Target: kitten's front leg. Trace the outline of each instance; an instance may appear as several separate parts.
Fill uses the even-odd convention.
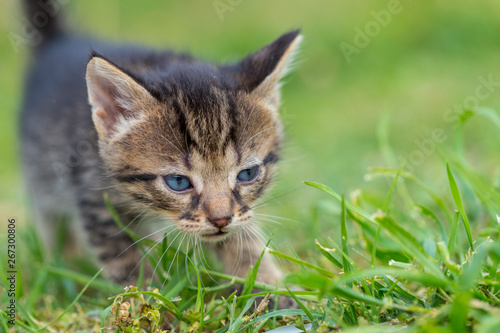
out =
[[[133,245],[132,239],[116,224],[103,200],[103,196],[101,191],[82,191],[79,198],[77,199],[77,203],[87,238],[99,262],[104,267],[104,274],[118,284],[123,285],[136,284],[139,271],[139,267],[138,263],[141,257],[141,252],[137,246]]]
[[[236,236],[217,247],[217,253],[224,265],[226,274],[239,276],[245,278],[250,267],[255,265],[259,257],[264,250],[264,246],[256,237],[249,239],[245,237],[240,237]],[[282,284],[283,274],[273,260],[270,254],[266,252],[263,256],[259,268],[256,281],[275,286]],[[289,297],[279,297],[278,305],[278,309],[295,308],[298,306],[293,299]],[[274,297],[272,297],[269,306],[270,309],[274,307]],[[255,290],[256,293],[262,290]]]
[[[246,277],[249,267],[255,265],[259,257],[264,250],[264,246],[262,244],[256,237],[249,239],[249,236],[243,237],[239,237],[235,235],[232,238],[217,246],[217,253],[224,265],[226,273],[242,277]],[[257,276],[257,281],[272,285],[280,284],[283,276],[280,270],[276,265],[268,253],[264,253]]]

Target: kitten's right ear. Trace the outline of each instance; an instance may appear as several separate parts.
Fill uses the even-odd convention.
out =
[[[128,130],[133,124],[141,120],[144,110],[155,100],[148,91],[116,66],[106,59],[94,55],[90,60],[87,66],[86,78],[89,102],[92,108],[92,118],[100,139],[106,141],[118,134],[122,134]]]
[[[258,51],[248,56],[239,63],[223,67],[223,69],[237,80],[242,88],[251,93],[256,97],[263,100],[271,109],[277,110],[280,102],[280,80],[286,75],[289,70],[295,54],[302,39],[299,30],[295,30],[281,36],[273,42],[267,45]]]

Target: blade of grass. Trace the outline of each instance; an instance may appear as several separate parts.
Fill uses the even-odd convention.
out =
[[[342,255],[344,271],[347,274],[351,272],[351,267],[350,263],[346,257],[350,256],[349,255],[348,250],[348,239],[346,223],[346,215],[345,200],[344,195],[342,195],[341,206],[341,241],[343,256]]]
[[[314,317],[306,306],[300,300],[288,287],[289,286],[285,286],[285,287],[288,291],[290,295],[300,307],[308,317],[311,321],[314,321]]]
[[[183,289],[187,287],[189,280],[188,276],[185,276],[184,278],[176,282],[172,285],[168,284],[165,288],[165,292],[164,296],[169,299],[170,299],[178,295]]]
[[[332,281],[332,287],[336,286],[340,286],[344,284],[376,275],[391,275],[395,276],[399,279],[406,279],[409,281],[422,284],[424,286],[432,286],[450,290],[452,289],[452,283],[445,278],[439,278],[427,273],[413,270],[414,271],[392,267],[380,267],[378,268],[372,268],[351,273],[350,275],[339,276],[336,280]]]
[[[197,293],[195,311],[198,312],[202,311],[203,303],[203,289],[202,287],[200,275],[198,270],[195,265],[192,261],[189,256],[185,256],[189,261],[193,267],[195,271],[197,279],[197,288],[198,286]]]
[[[196,280],[198,284],[198,289],[196,293],[196,302],[195,311],[198,312],[202,311],[203,303],[203,287],[201,286],[201,282],[200,273],[193,262],[190,257],[186,255],[187,260],[188,259],[196,274]]]
[[[389,207],[389,206],[393,192],[395,188],[400,175],[402,170],[404,166],[404,160],[400,165],[399,169],[398,169],[396,174],[392,181],[387,195],[383,205],[383,210],[387,215]]]
[[[61,319],[77,302],[83,294],[96,278],[99,276],[103,269],[101,268],[86,284],[82,289],[80,292],[70,305],[57,317],[54,320],[47,324],[43,327],[37,330],[37,332],[43,331]]]
[[[111,306],[109,306],[104,310],[102,311],[100,319],[101,328],[100,328],[99,332],[104,332],[105,328],[105,325],[106,319],[111,313]]]
[[[377,229],[377,231],[374,240],[371,253],[371,258],[370,263],[371,267],[375,267],[375,262],[377,250],[377,246],[380,235],[381,230],[381,226],[380,225]]]
[[[241,295],[243,295],[250,294],[254,288],[257,277],[258,271],[263,257],[266,251],[267,247],[271,241],[271,237],[266,244],[265,248],[264,249],[261,253],[253,269],[248,272]],[[238,307],[240,307],[244,304],[242,304],[243,300],[241,299],[242,300],[237,303]]]
[[[103,196],[104,196],[104,200],[106,205],[108,209],[111,214],[114,221],[121,229],[124,232],[129,236],[131,237],[133,241],[137,241],[142,240],[136,244],[140,247],[141,251],[145,253],[143,248],[141,242],[147,245],[148,247],[154,245],[154,242],[144,237],[141,237],[128,228],[128,226],[124,225],[119,216],[118,213],[111,202],[109,196],[107,192],[105,192]]]
[[[390,144],[389,135],[390,115],[387,113],[383,115],[383,116],[379,123],[377,130],[377,136],[379,144],[380,149],[388,165],[395,165],[399,162]],[[410,207],[413,201],[410,196],[408,189],[403,182],[398,189],[401,197],[405,203],[407,207]]]
[[[489,277],[490,279],[494,279],[496,275],[497,270],[499,266],[499,258],[494,258],[493,260],[493,264],[490,269],[489,273]],[[500,216],[497,215],[496,217],[497,221],[497,243],[500,244]]]
[[[242,309],[240,314],[239,315],[232,323],[229,327],[227,331],[228,333],[231,332],[238,332],[240,328],[243,324],[244,323],[244,319],[243,317],[250,308],[254,303],[257,298],[256,296],[255,296],[248,299]]]
[[[441,236],[442,240],[446,242],[447,242],[447,239],[445,229],[442,223],[438,217],[437,217],[433,211],[422,205],[416,205],[420,210],[422,214],[423,214],[429,217],[433,220],[435,221],[438,226]]]
[[[459,215],[459,211],[456,210],[455,213],[452,226],[450,233],[450,235],[448,241],[448,251],[450,255],[453,255],[454,251],[456,235],[456,233],[458,225]]]
[[[306,181],[303,181],[303,183],[309,186],[314,187],[333,196],[333,197],[341,203],[342,199],[340,195],[327,186],[319,183]],[[345,202],[346,207],[353,212],[365,218],[369,221],[377,225],[379,224],[371,218],[369,214],[364,211],[364,210],[353,204],[349,202]]]
[[[447,208],[444,202],[439,195],[436,194],[433,189],[426,184],[411,173],[402,170],[400,176],[412,182],[432,198],[441,209],[446,216],[449,222],[451,223],[452,217]],[[382,174],[393,174],[397,173],[397,169],[393,168],[370,167],[369,169],[375,172]]]
[[[448,269],[452,272],[457,275],[459,275],[461,270],[459,266],[453,262],[452,262],[449,251],[444,242],[443,241],[439,241],[438,243],[437,241],[437,247],[438,253],[441,257],[447,269]]]
[[[392,239],[406,252],[418,260],[424,269],[431,271],[436,277],[442,277],[443,275],[435,260],[429,257],[422,247],[413,236],[396,223],[389,218],[384,216],[383,217],[373,218],[366,212],[362,209],[348,202],[344,203],[348,209],[356,213],[369,221],[382,226],[389,234],[393,236]],[[305,184],[319,189],[331,195],[340,202],[342,199],[337,193],[330,188],[322,184],[311,182],[304,182]]]
[[[459,163],[454,160],[454,156],[446,155],[449,162],[460,175],[462,179],[468,183],[480,201],[494,218],[500,209],[500,193],[499,188],[494,186],[494,181],[491,180],[480,175],[476,172]]]
[[[299,259],[299,256],[298,255],[290,245],[288,242],[286,244],[289,249],[292,253],[296,259]],[[300,266],[302,270],[302,271],[306,271],[306,269],[301,263]]]
[[[26,304],[26,308],[30,311],[32,310],[33,306],[35,303],[40,297],[40,295],[43,291],[43,289],[48,277],[47,271],[44,269],[42,269],[37,276],[32,288],[31,289]]]
[[[199,272],[216,277],[222,278],[230,281],[234,281],[236,283],[241,284],[245,283],[245,279],[240,277],[227,274],[211,270],[208,270],[204,268],[199,268]],[[254,287],[260,289],[264,291],[272,291],[277,290],[279,289],[272,285],[259,282],[256,281]]]
[[[388,214],[389,205],[391,200],[392,194],[395,188],[403,167],[404,165],[404,160],[400,165],[400,166],[396,174],[391,183],[391,184],[390,188],[383,205],[383,213]],[[381,228],[381,226],[379,226],[376,233],[373,244],[371,254],[371,262],[370,260],[371,267],[374,267],[375,263],[377,248],[378,241],[380,236]]]
[[[473,254],[468,263],[464,267],[458,282],[458,290],[453,303],[450,315],[450,322],[453,329],[456,332],[462,331],[466,329],[466,324],[471,300],[473,296],[472,289],[477,285],[477,281],[481,275],[481,269],[490,251],[498,251],[500,254],[500,244],[489,243],[479,248],[478,252]]]
[[[399,280],[394,281],[385,275],[381,276],[383,277],[383,278],[389,286],[390,285],[393,290],[402,296],[419,303],[422,307],[425,307],[425,303],[419,298],[413,295],[404,289],[399,285],[398,286]]]
[[[464,226],[465,227],[471,250],[474,251],[474,248],[472,236],[469,222],[463,206],[462,200],[455,180],[449,166],[448,161],[446,165],[447,167],[447,171],[450,187],[454,201],[461,215]]]
[[[31,326],[31,331],[35,332],[39,330],[40,328],[40,324],[34,316],[34,314],[26,309],[22,305],[18,303],[16,306],[16,310],[20,313],[19,318],[23,318],[27,325]],[[18,320],[16,317],[16,321]]]
[[[294,316],[305,315],[304,311],[300,309],[281,309],[283,310],[278,310],[266,313],[248,322],[246,325],[242,327],[241,331],[263,320],[265,320],[269,318],[274,318],[284,316]],[[321,313],[316,312],[312,312],[311,313],[313,316],[320,317],[324,315]]]
[[[335,256],[335,251],[337,250],[333,249],[327,248],[323,246],[316,240],[315,239],[315,243],[321,254],[331,262],[338,267],[342,269],[344,267],[343,266],[339,259]]]
[[[310,272],[296,271],[287,275],[283,282],[290,284],[298,285],[304,287],[309,288],[313,290],[316,289],[321,291],[321,294],[324,294],[331,283],[330,279],[322,274],[314,272]]]
[[[334,246],[337,251],[342,257],[343,261],[347,261],[350,267],[350,271],[356,270],[357,268],[355,265],[354,261],[340,248],[332,238],[328,237],[328,241]]]
[[[273,255],[287,260],[298,264],[302,264],[303,266],[308,267],[328,276],[333,277],[337,276],[336,275],[327,270],[324,269],[320,267],[309,263],[303,260],[292,257],[275,250],[268,248],[267,247],[267,252]]]
[[[263,326],[267,323],[268,319],[264,319],[262,322],[255,326],[254,331],[253,329],[252,333],[260,333]]]
[[[89,281],[89,276],[66,269],[62,268],[48,266],[43,268],[50,274],[73,280],[74,281],[81,284],[84,284]],[[98,279],[96,279],[91,281],[91,285],[96,288],[103,290],[108,291],[115,293],[119,293],[123,291],[122,287],[107,281]]]
[[[4,317],[5,316],[7,316],[7,313],[3,311],[3,308],[2,311],[0,313],[0,321],[1,327],[2,327],[4,332],[8,332],[9,331],[8,327],[7,322]]]
[[[348,253],[348,239],[346,223],[346,214],[345,199],[342,193],[341,210],[341,235],[342,255],[344,271],[345,274],[349,274],[351,271],[351,260]],[[357,316],[355,315],[356,309],[353,303],[349,300],[350,312],[356,325],[357,323]],[[348,283],[347,286],[352,289],[352,283]]]

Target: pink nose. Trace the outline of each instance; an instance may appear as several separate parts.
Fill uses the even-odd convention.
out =
[[[224,218],[216,218],[214,219],[208,218],[208,221],[213,225],[218,228],[222,228],[228,225],[231,221],[231,217],[226,217]]]

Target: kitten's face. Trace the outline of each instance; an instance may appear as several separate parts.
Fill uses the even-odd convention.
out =
[[[278,116],[279,93],[277,85],[285,69],[286,57],[298,40],[296,32],[284,46],[280,39],[245,60],[237,66],[215,67],[203,65],[194,65],[163,73],[160,80],[147,86],[120,71],[116,66],[101,58],[93,58],[89,64],[87,75],[90,102],[93,108],[93,117],[99,136],[100,152],[109,172],[119,184],[119,188],[139,209],[153,211],[175,222],[178,229],[187,234],[199,235],[204,241],[220,241],[251,223],[254,202],[262,196],[272,179],[273,167],[277,161],[282,140],[282,126]],[[266,64],[266,55],[274,62],[274,66]],[[266,53],[280,51],[279,58]],[[265,61],[259,67],[257,61]]]
[[[118,181],[122,190],[142,209],[153,210],[174,221],[180,231],[190,234],[196,234],[208,241],[220,241],[234,231],[245,226],[252,219],[252,206],[270,184],[282,137],[282,126],[275,113],[259,103],[248,94],[240,91],[229,98],[214,90],[212,95],[208,95],[214,118],[208,120],[197,116],[198,110],[192,110],[180,100],[178,111],[186,118],[186,122],[167,116],[175,113],[171,106],[158,103],[145,118],[128,131],[126,135],[120,136],[108,143],[101,145],[102,155]],[[233,103],[226,103],[231,97]]]

